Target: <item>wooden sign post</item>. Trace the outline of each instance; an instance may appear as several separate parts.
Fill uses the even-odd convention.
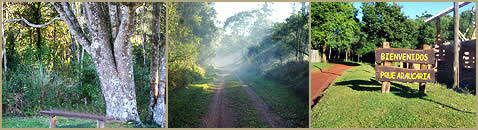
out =
[[[409,82],[419,82],[419,92],[424,93],[426,92],[426,82],[435,82],[435,73],[433,69],[428,69],[428,64],[435,64],[435,54],[434,50],[430,49],[430,45],[424,45],[424,50],[416,50],[396,48],[390,48],[388,41],[383,43],[383,48],[377,48],[375,51],[375,58],[377,63],[383,63],[383,65],[378,65],[375,67],[376,73],[376,78],[378,81],[382,81],[382,93],[389,93],[390,89],[390,81]],[[409,63],[409,67],[414,65],[412,63],[420,64],[420,68],[412,69],[396,67],[391,66],[392,62],[398,62]]]
[[[382,89],[381,87],[382,93],[389,93],[390,87],[390,83],[389,81],[386,81],[382,82]],[[390,48],[389,43],[390,42],[384,42],[382,46],[384,47],[382,48]],[[389,62],[385,61],[383,65],[386,66],[390,66],[391,64],[391,62]],[[379,59],[381,59],[380,57]]]

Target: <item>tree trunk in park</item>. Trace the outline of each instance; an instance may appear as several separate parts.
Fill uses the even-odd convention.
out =
[[[144,24],[146,20],[145,19],[145,13],[147,9],[146,6],[143,6],[143,8],[141,14],[141,22],[142,20],[141,26],[142,30],[141,28],[142,41],[141,43],[142,49],[143,61],[143,65],[146,65],[146,53],[145,48],[146,38],[146,34],[144,30]]]
[[[346,48],[346,61],[349,61],[350,53],[350,48]]]
[[[60,15],[63,20],[74,37],[92,58],[100,80],[101,89],[106,103],[106,116],[112,117],[122,121],[133,120],[140,121],[137,109],[132,62],[132,58],[131,45],[128,41],[133,29],[135,10],[139,5],[135,3],[110,3],[88,2],[84,2],[86,12],[85,17],[90,37],[88,38],[81,28],[70,4],[66,2],[54,2],[53,4],[56,10]],[[106,15],[109,15],[110,20],[106,19]],[[106,23],[108,22],[112,23],[110,27]],[[108,6],[103,5],[108,3]],[[109,9],[104,9],[106,6]],[[103,13],[107,10],[108,13]]]
[[[329,47],[328,59],[330,60],[331,58],[331,52],[332,54],[331,49],[333,48]]]
[[[327,63],[326,50],[326,45],[324,45],[324,47],[322,49],[322,59],[323,63]]]
[[[341,50],[342,49],[338,48],[338,52],[336,56],[338,57],[334,60],[340,60]]]
[[[152,46],[151,55],[150,78],[150,88],[151,86],[150,96],[149,115],[152,120],[157,124],[164,128],[166,125],[166,118],[165,95],[166,82],[167,66],[167,62],[166,43],[164,39],[161,39],[161,32],[160,34],[161,26],[161,19],[160,15],[162,10],[161,9],[161,3],[153,3],[153,19],[152,30],[153,34],[151,46]]]

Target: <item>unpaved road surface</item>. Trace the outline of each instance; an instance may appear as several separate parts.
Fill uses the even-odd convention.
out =
[[[227,100],[225,96],[225,90],[226,84],[225,77],[230,75],[223,70],[219,75],[216,81],[216,85],[214,89],[213,95],[208,107],[207,113],[203,120],[202,127],[209,128],[229,128],[236,127],[237,123],[236,122],[238,119],[232,115],[240,111],[234,111],[226,105],[233,101]],[[287,127],[287,122],[282,120],[279,115],[271,110],[264,102],[261,97],[259,97],[255,91],[248,87],[248,85],[244,82],[236,75],[235,76],[240,82],[242,86],[249,98],[251,98],[252,103],[255,107],[256,110],[259,114],[259,118],[266,124],[271,127],[276,128],[282,128]]]
[[[234,127],[233,124],[233,115],[232,117],[233,112],[229,109],[225,107],[226,102],[225,95],[225,77],[228,74],[222,73],[219,77],[216,83],[215,89],[210,103],[208,106],[207,114],[204,120],[203,121],[203,127],[208,128],[230,128]]]
[[[353,67],[354,66],[350,66],[342,64],[337,64],[331,63],[332,65],[325,70],[311,73],[311,105],[314,106],[320,99],[324,90],[328,88],[331,83],[339,76],[344,72],[349,69]]]
[[[248,96],[254,102],[252,102],[254,105],[256,109],[259,114],[259,118],[264,121],[267,125],[273,128],[283,128],[287,127],[287,122],[281,119],[279,115],[271,110],[264,102],[261,97],[260,98],[254,90],[253,90],[235,74],[236,77],[240,82],[245,91]]]

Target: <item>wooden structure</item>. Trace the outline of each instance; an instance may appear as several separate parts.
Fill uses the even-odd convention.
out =
[[[104,126],[107,121],[111,121],[115,120],[115,119],[103,116],[89,114],[72,112],[62,111],[41,111],[40,113],[42,114],[49,115],[49,128],[56,128],[56,116],[60,116],[77,118],[88,119],[92,119],[97,120],[97,128],[104,128]]]
[[[396,48],[390,48],[388,41],[383,43],[383,48],[377,48],[375,51],[375,59],[377,63],[383,63],[383,65],[378,65],[375,67],[376,73],[376,81],[382,81],[382,93],[389,93],[390,89],[390,81],[409,82],[419,82],[419,92],[424,93],[426,92],[426,82],[435,82],[435,70],[428,68],[435,63],[435,59],[434,50],[431,49],[429,45],[424,45],[424,50],[416,50]],[[420,64],[420,68],[416,69],[412,69],[396,67],[391,66],[392,62],[396,62],[407,63],[411,64],[416,63]]]
[[[465,86],[472,87],[476,86],[476,65],[475,61],[476,51],[476,35],[476,25],[475,20],[472,20],[465,33],[461,33],[459,29],[459,8],[467,5],[472,2],[455,2],[454,5],[431,17],[425,20],[425,22],[436,20],[437,37],[435,47],[437,62],[436,60],[437,81],[442,82],[452,82],[454,88],[459,88]],[[451,43],[445,42],[441,40],[440,23],[440,17],[449,13],[454,12],[454,31],[454,42]],[[465,36],[471,29],[471,37],[467,38]],[[476,11],[472,10],[473,15]]]
[[[459,68],[458,72],[460,72],[458,77],[460,77],[459,82],[460,87],[474,87],[476,83],[476,39],[462,42],[459,51]],[[443,43],[435,46],[437,61],[437,65],[436,69],[437,75],[437,81],[440,82],[450,83],[454,81],[452,73],[454,69],[453,60],[454,60],[453,53],[454,45],[450,43]]]

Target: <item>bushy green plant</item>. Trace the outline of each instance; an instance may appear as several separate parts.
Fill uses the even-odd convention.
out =
[[[69,109],[80,112],[100,113],[104,113],[103,109],[97,109],[100,108],[104,108],[105,104],[99,85],[99,81],[96,75],[95,66],[87,61],[91,59],[84,59],[83,66],[81,69],[73,69],[76,70],[80,70],[72,73],[61,72],[49,70],[46,66],[41,63],[32,66],[21,64],[17,64],[14,70],[7,71],[4,75],[2,87],[2,102],[7,106],[6,111],[6,115],[27,116],[38,115],[41,110],[58,110]],[[79,66],[79,64],[74,63],[73,66]],[[90,109],[82,109],[84,108],[92,108]],[[75,108],[82,108],[80,109],[73,109]]]
[[[172,65],[174,66],[170,66],[169,70],[168,79],[168,86],[173,89],[185,86],[197,80],[204,78],[205,73],[206,73],[204,69],[197,65],[186,66],[176,65]]]
[[[308,91],[309,71],[309,62],[307,61],[292,61],[282,64],[277,64],[271,69],[265,71],[265,77],[268,78],[275,79],[280,81],[284,84],[288,84],[288,87],[293,90],[299,95],[308,95]]]

